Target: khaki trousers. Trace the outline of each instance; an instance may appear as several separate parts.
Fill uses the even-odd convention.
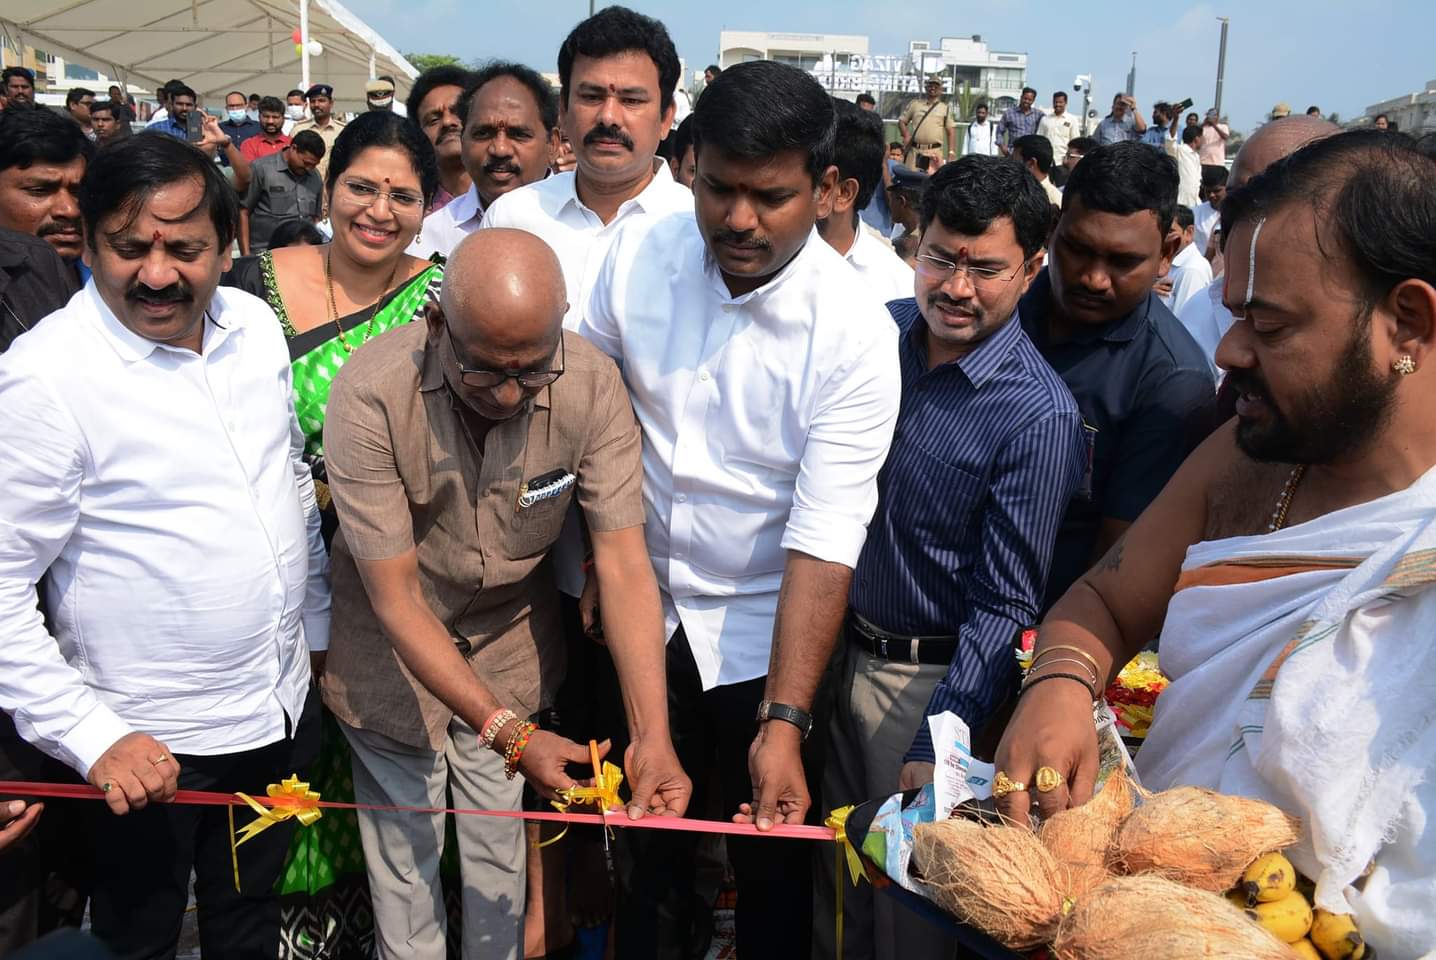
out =
[[[846,628],[836,653],[834,697],[821,805],[826,810],[896,794],[903,758],[924,718],[931,692],[946,673],[946,666],[893,662],[874,657],[848,638]],[[946,960],[956,955],[957,945],[939,928],[886,894],[876,894],[868,882],[850,885],[844,871],[844,960]],[[826,960],[835,956],[835,865],[831,847],[823,843],[815,853],[813,960]]]
[[[380,960],[446,960],[446,919],[439,863],[445,840],[445,815],[361,811],[357,812],[374,912],[376,943]],[[443,752],[418,749],[383,736],[340,723],[352,749],[355,798],[360,804],[518,810],[522,794],[523,779],[506,780],[501,757],[478,746],[476,732],[455,716]],[[525,833],[522,821],[476,816],[456,816],[455,820],[462,881],[462,960],[516,960],[520,955],[526,887]]]

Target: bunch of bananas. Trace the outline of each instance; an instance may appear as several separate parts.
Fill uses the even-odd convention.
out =
[[[1313,909],[1310,899],[1311,885],[1298,875],[1290,861],[1280,853],[1269,853],[1260,857],[1246,869],[1237,887],[1227,894],[1228,899],[1246,912],[1249,917],[1291,946],[1298,955],[1306,960],[1372,960],[1373,955],[1364,942],[1352,916]]]

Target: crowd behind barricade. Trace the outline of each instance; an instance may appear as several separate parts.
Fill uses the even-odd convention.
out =
[[[1097,757],[1091,707],[1128,659],[1156,643],[1170,682],[1137,765],[1149,788],[1184,783],[1269,799],[1307,823],[1297,866],[1338,891],[1383,959],[1416,957],[1435,942],[1436,858],[1431,767],[1436,520],[1436,149],[1384,127],[1351,133],[1279,106],[1228,164],[1226,121],[1120,95],[1089,137],[1059,90],[1045,111],[1031,87],[995,120],[981,104],[962,135],[935,79],[903,110],[890,143],[871,96],[835,100],[806,72],[770,61],[710,69],[693,104],[663,23],[613,6],[574,26],[557,52],[559,89],[519,62],[437,67],[419,76],[402,106],[388,77],[367,83],[367,112],[341,120],[328,83],[278,97],[231,91],[219,120],[182,81],[166,84],[144,129],[123,90],[71,92],[64,114],[35,108],[33,75],[5,70],[0,158],[0,780],[92,784],[105,802],[58,799],[0,806],[0,952],[80,921],[116,957],[172,956],[192,887],[205,957],[576,957],[591,930],[622,960],[705,956],[719,887],[734,887],[737,951],[745,959],[834,956],[839,919],[848,958],[952,958],[950,935],[865,885],[836,901],[831,850],[762,832],[933,781],[938,753],[926,719],[950,710],[1004,781],[998,809],[1018,822],[1087,800]],[[753,836],[577,827],[553,845],[554,829],[441,809],[539,810],[597,774],[594,757],[622,768],[628,818],[685,816],[756,824]],[[177,789],[259,794],[291,774],[359,810],[271,827],[236,849],[225,810],[172,802]],[[1034,665],[1020,670],[1013,641],[1036,626]]]

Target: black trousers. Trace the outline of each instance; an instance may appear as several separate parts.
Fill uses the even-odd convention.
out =
[[[764,691],[766,677],[704,691],[686,636],[681,627],[667,646],[667,675],[671,733],[680,762],[695,780],[691,810],[703,809],[707,784],[695,772],[714,768],[725,819],[737,812],[739,804],[754,799],[747,753],[757,733],[756,713]],[[696,834],[663,831],[619,830],[622,891],[618,912],[616,956],[629,960],[688,960],[705,937],[694,930],[694,916],[703,906],[694,889]],[[806,841],[727,837],[727,849],[737,885],[736,930],[738,955],[745,960],[790,960],[809,957],[812,908],[811,847]],[[806,744],[804,755],[811,795],[816,799],[815,774]],[[817,818],[815,804],[809,820]]]
[[[39,936],[63,926],[80,927],[88,898],[90,846],[87,833],[94,802],[81,800],[20,798],[29,803],[42,802],[44,806],[39,822],[27,837],[0,853],[0,957],[8,956]],[[81,783],[78,773],[20,739],[8,714],[0,714],[0,780],[58,783]]]
[[[190,875],[194,871],[201,951],[206,960],[272,960],[279,955],[280,905],[275,889],[296,826],[293,820],[271,827],[237,849],[241,891],[236,891],[227,808],[216,806],[154,804],[117,818],[102,807],[95,817],[95,878],[91,902],[91,930],[121,960],[173,959],[188,898]],[[312,687],[301,717],[291,736],[251,751],[211,756],[176,755],[182,767],[178,786],[183,789],[264,795],[267,786],[297,772],[302,780],[319,752],[319,695]],[[236,827],[253,819],[252,811],[235,809]]]

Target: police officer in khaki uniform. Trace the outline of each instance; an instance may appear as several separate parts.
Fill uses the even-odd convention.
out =
[[[602,623],[622,689],[632,743],[623,759],[633,791],[627,815],[683,813],[692,790],[669,740],[664,631],[658,588],[645,542],[640,431],[616,364],[576,334],[564,332],[565,284],[557,258],[541,240],[526,232],[493,228],[469,236],[451,254],[440,304],[428,307],[427,319],[394,329],[356,351],[335,379],[325,416],[326,470],[341,524],[333,546],[334,619],[321,690],[353,752],[354,797],[359,803],[434,808],[457,807],[518,810],[524,780],[550,800],[575,784],[565,765],[587,766],[588,750],[528,721],[549,706],[563,675],[564,648],[554,583],[546,560],[571,503],[578,503],[591,537],[593,570],[603,594]],[[446,932],[439,871],[445,816],[365,810],[358,812],[380,960],[444,960]],[[525,833],[518,820],[463,816],[454,819],[463,883],[463,956],[475,960],[518,960],[525,898]]]
[[[955,159],[953,140],[954,123],[950,103],[942,98],[942,79],[936,75],[929,75],[925,85],[926,98],[911,100],[898,120],[899,132],[903,139],[906,165],[918,169],[917,158],[921,156],[932,158],[928,172],[933,172],[947,160]]]
[[[347,124],[333,116],[333,87],[327,84],[316,83],[304,94],[310,110],[310,118],[296,123],[290,132],[291,137],[303,130],[311,130],[320,136],[326,147],[326,151],[317,169],[322,179],[327,180],[327,166],[339,134]]]

